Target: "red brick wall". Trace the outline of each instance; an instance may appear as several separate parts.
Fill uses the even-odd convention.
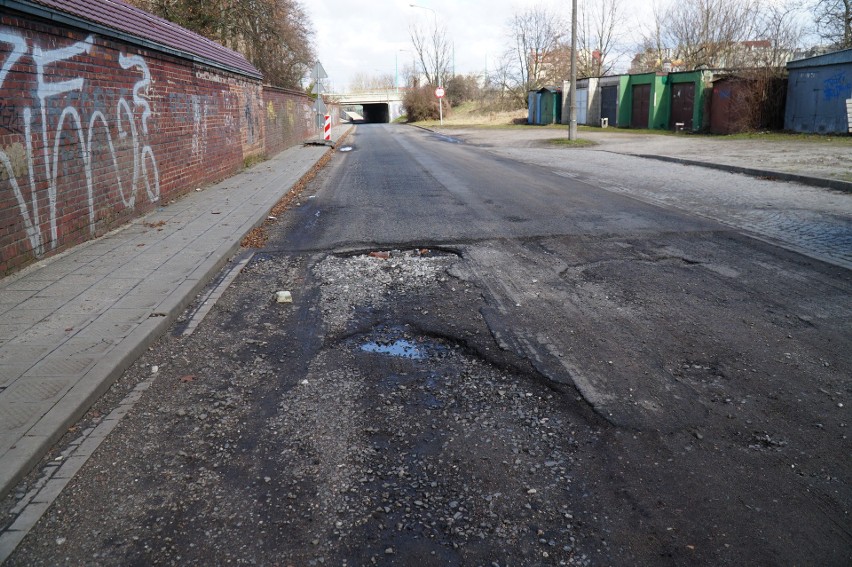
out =
[[[265,110],[264,114],[266,139],[265,140],[267,155],[273,155],[308,138],[317,136],[313,107],[313,102],[302,93],[266,86],[263,93]]]
[[[305,128],[307,98],[294,92],[267,93],[257,81],[106,37],[4,14],[0,18],[0,278],[29,263],[105,233],[193,189],[236,173],[252,157],[272,154],[311,135]],[[274,125],[274,136],[267,141],[266,129]]]
[[[267,155],[274,155],[282,150],[311,138],[319,138],[322,134],[316,121],[315,109],[315,101],[306,97],[303,92],[265,86],[263,94],[265,110],[265,121],[266,149]],[[339,125],[339,106],[329,104],[326,111],[331,118],[332,126]]]

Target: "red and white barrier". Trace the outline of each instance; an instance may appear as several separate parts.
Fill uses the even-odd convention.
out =
[[[324,136],[324,140],[326,141],[330,141],[331,118],[330,115],[325,115]]]

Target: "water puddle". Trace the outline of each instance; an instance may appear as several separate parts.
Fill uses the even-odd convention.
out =
[[[461,144],[464,142],[460,139],[456,138],[446,135],[442,134],[434,134],[434,137],[442,141],[454,144]]]
[[[361,346],[362,351],[388,355],[401,358],[405,358],[419,360],[425,358],[425,354],[418,347],[408,340],[399,339],[392,342],[370,342],[366,343]]]

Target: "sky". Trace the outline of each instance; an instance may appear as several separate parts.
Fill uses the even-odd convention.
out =
[[[312,21],[316,33],[315,42],[318,57],[329,77],[327,84],[328,90],[341,93],[358,73],[396,76],[398,66],[400,76],[404,67],[411,66],[414,55],[409,37],[409,27],[413,22],[430,23],[436,18],[439,24],[445,24],[455,52],[455,69],[458,74],[483,73],[487,67],[493,69],[500,55],[505,51],[506,23],[513,13],[539,4],[559,12],[570,26],[571,0],[554,1],[537,0],[420,0],[413,3],[432,10],[411,7],[412,0],[374,0],[367,2],[353,2],[349,0],[302,0],[302,5]],[[633,32],[634,38],[624,38],[628,44],[638,43],[640,22],[650,20],[652,0],[629,0],[624,3],[627,14],[627,33]]]

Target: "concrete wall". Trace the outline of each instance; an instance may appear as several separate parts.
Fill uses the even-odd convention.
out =
[[[586,121],[581,121],[584,109],[580,108],[581,99],[578,94],[577,124],[592,124],[588,120],[589,106],[593,99],[593,90],[597,83],[597,79],[582,78],[577,80],[577,87],[578,93],[583,90],[587,90],[586,107]],[[561,123],[566,125],[570,124],[571,88],[571,81],[563,81],[563,91]]]
[[[708,126],[705,115],[707,96],[712,73],[704,71],[695,71],[691,72],[670,73],[666,75],[650,73],[622,76],[619,90],[618,127],[630,127],[633,108],[633,86],[642,85],[650,85],[651,96],[648,119],[648,128],[653,129],[661,129],[665,130],[670,128],[672,85],[692,82],[695,86],[695,102],[692,115],[693,125],[693,130],[700,130]]]
[[[601,110],[601,87],[608,86],[618,86],[620,81],[620,76],[607,76],[603,77],[590,77],[577,80],[578,91],[586,88],[588,92],[585,124],[595,126],[600,126]],[[563,99],[562,124],[567,124],[571,121],[569,115],[570,109],[570,101],[569,97],[570,89],[570,81],[563,81]],[[578,107],[578,125],[581,112]],[[609,126],[615,126],[614,120]]]
[[[234,174],[253,158],[273,153],[316,133],[308,127],[305,105],[308,99],[295,93],[266,92],[259,81],[96,34],[20,16],[4,15],[0,17],[0,277],[32,262],[101,235],[193,189]]]
[[[651,99],[649,107],[648,127],[652,129],[656,128],[667,129],[668,114],[660,111],[660,105],[663,100],[664,88],[664,76],[653,73],[646,74],[626,75],[621,76],[619,89],[618,122],[618,127],[630,127],[633,102],[633,86],[640,85],[651,85]]]

